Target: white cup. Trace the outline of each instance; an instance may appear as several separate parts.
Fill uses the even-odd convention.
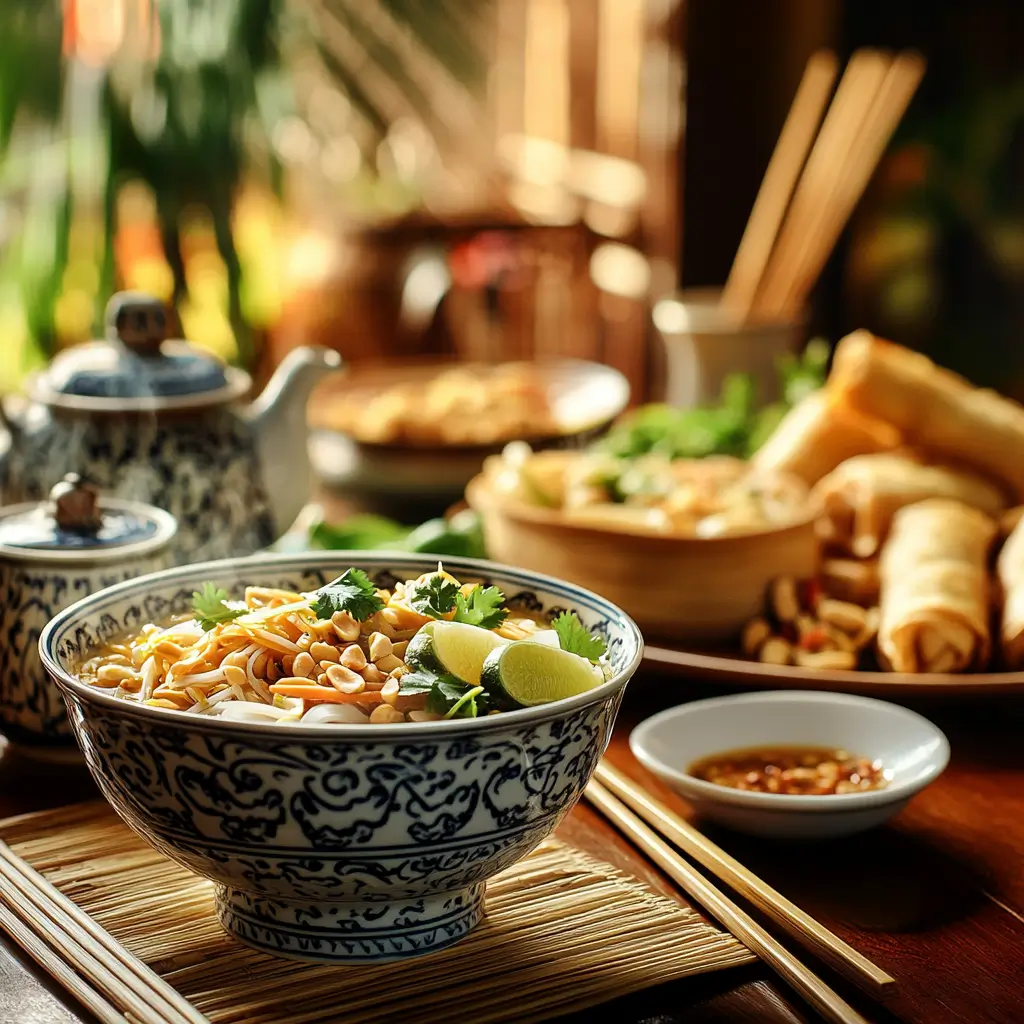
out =
[[[693,289],[659,300],[652,309],[654,324],[663,341],[666,361],[666,386],[664,399],[668,404],[684,408],[713,403],[718,400],[725,378],[732,373],[742,372],[753,375],[760,403],[773,402],[781,397],[777,362],[784,354],[796,352],[803,338],[804,324],[802,320],[794,322],[766,322],[741,324],[728,316],[718,303],[719,289]]]

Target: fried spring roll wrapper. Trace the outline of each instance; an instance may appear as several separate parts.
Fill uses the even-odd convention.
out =
[[[843,338],[836,347],[833,366],[827,387],[837,398],[865,415],[882,418],[902,433],[906,444],[927,451],[939,459],[970,466],[992,478],[1008,484],[1017,498],[1024,496],[1024,408],[990,390],[977,388],[960,376],[939,367],[924,355],[880,339],[861,329]]]
[[[997,573],[1003,600],[1000,631],[1001,649],[1008,668],[1018,669],[1024,666],[1024,519],[1020,519],[1004,543],[997,560]]]
[[[845,548],[858,558],[868,558],[877,552],[889,529],[894,515],[905,506],[931,498],[951,498],[980,510],[993,517],[998,517],[1007,507],[1007,498],[999,487],[980,475],[964,469],[926,464],[909,453],[892,452],[856,456],[843,463],[816,485],[813,496],[824,512],[819,524],[825,542]]]
[[[882,451],[896,446],[900,440],[898,432],[884,422],[865,416],[836,400],[825,389],[810,394],[789,410],[776,429],[750,460],[757,470],[791,473],[812,486],[850,457],[865,453]]]
[[[1016,505],[1006,510],[1000,518],[999,522],[1001,539],[1005,541],[1014,530],[1024,517],[1024,505]]]
[[[907,506],[897,512],[880,557],[881,613],[878,640],[880,652],[892,670],[902,672],[963,672],[985,666],[990,656],[988,554],[998,528],[994,520],[978,510],[953,500],[937,498]]]

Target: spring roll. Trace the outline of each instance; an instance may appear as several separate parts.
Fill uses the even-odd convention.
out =
[[[934,364],[927,356],[877,338],[862,329],[843,338],[837,346],[827,389],[838,398],[866,416],[882,418],[902,433],[906,444],[927,451],[938,460],[969,466],[1009,486],[1016,498],[1024,497],[1024,408],[990,390],[973,387],[967,380]]]
[[[1003,545],[997,560],[997,575],[1002,596],[1002,608],[1000,630],[1001,649],[1006,666],[1010,669],[1018,669],[1024,666],[1024,519],[1020,519]]]
[[[791,473],[812,486],[851,456],[881,451],[895,447],[901,441],[898,432],[884,422],[861,414],[833,398],[826,389],[809,394],[789,411],[772,434],[752,457],[752,464],[757,470]]]
[[[880,620],[878,642],[882,658],[893,671],[912,673],[931,672],[963,672],[984,667],[990,656],[988,553],[997,532],[997,523],[981,511],[950,499],[935,498],[904,507],[895,514],[891,530],[880,556]]]
[[[816,485],[813,498],[823,510],[818,529],[826,543],[844,548],[860,559],[876,554],[888,531],[893,517],[900,508],[930,498],[951,498],[998,518],[1009,502],[1001,489],[977,473],[947,466],[927,465],[910,453],[890,452],[856,456],[843,463]]]

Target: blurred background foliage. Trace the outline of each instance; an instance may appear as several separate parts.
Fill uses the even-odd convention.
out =
[[[5,0],[0,6],[0,336],[3,340],[0,391],[59,347],[95,335],[107,297],[118,287],[143,288],[176,302],[185,334],[232,360],[251,365],[263,330],[280,309],[281,263],[300,229],[288,221],[296,204],[280,202],[291,172],[301,171],[307,196],[329,224],[337,211],[322,208],[327,202],[355,217],[398,212],[414,203],[426,171],[435,170],[442,146],[473,134],[474,98],[485,77],[487,0],[55,0]]]

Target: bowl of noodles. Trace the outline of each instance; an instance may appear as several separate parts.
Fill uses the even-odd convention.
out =
[[[319,552],[224,560],[154,573],[96,593],[55,616],[39,638],[43,665],[63,693],[73,731],[98,786],[123,820],[158,851],[214,883],[217,914],[227,931],[246,944],[274,954],[331,963],[383,962],[431,951],[462,938],[480,919],[485,880],[524,856],[551,833],[580,797],[608,743],[624,689],[642,657],[642,640],[635,624],[615,605],[570,583],[486,562],[391,553]]]

